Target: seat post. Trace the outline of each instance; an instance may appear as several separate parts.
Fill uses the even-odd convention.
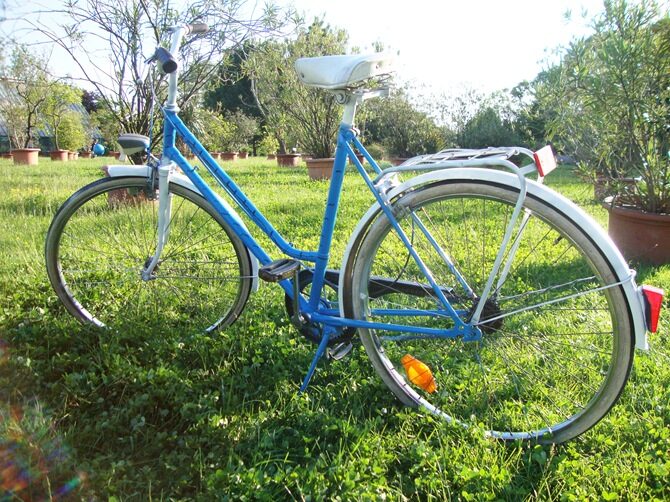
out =
[[[335,99],[337,103],[344,105],[342,124],[349,127],[353,126],[356,110],[358,105],[363,103],[365,100],[380,97],[386,97],[390,95],[390,89],[387,85],[373,89],[357,90],[352,91],[344,89],[335,92]]]
[[[344,105],[342,120],[342,124],[349,127],[353,126],[357,105],[362,101],[360,97],[345,90],[335,92],[335,101]]]

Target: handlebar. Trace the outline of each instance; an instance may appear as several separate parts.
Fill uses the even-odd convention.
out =
[[[187,34],[200,34],[205,33],[209,31],[209,26],[205,23],[193,23],[195,24],[191,24],[185,25],[186,30]]]
[[[190,34],[203,34],[208,32],[209,28],[207,24],[203,23],[194,23],[181,26],[173,27],[169,29],[173,34],[172,46],[170,51],[162,47],[157,48],[153,56],[148,62],[158,60],[162,71],[166,74],[174,73],[178,68],[178,64],[176,59],[171,53],[178,49],[182,36]]]
[[[158,47],[155,53],[155,57],[158,61],[162,70],[165,74],[169,74],[174,72],[178,69],[178,64],[174,57],[166,48]]]

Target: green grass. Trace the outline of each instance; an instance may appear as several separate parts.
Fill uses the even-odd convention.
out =
[[[572,500],[615,499],[662,500],[670,497],[670,356],[668,301],[657,335],[651,335],[651,353],[637,353],[631,378],[619,403],[601,423],[579,439],[558,447],[507,445],[482,438],[479,431],[444,426],[431,417],[402,407],[373,371],[361,347],[342,362],[321,363],[307,395],[296,392],[315,348],[295,333],[284,313],[282,293],[267,285],[253,295],[242,317],[229,329],[208,337],[167,329],[107,333],[82,326],[66,313],[47,282],[43,256],[44,238],[51,219],[61,203],[80,186],[99,177],[104,158],[57,164],[41,157],[39,167],[18,167],[0,159],[0,298],[0,390],[0,500],[12,500],[10,489],[37,499],[61,497],[126,500],[195,499],[203,500],[354,499]],[[315,248],[328,184],[309,181],[305,168],[277,168],[270,162],[252,159],[237,162],[229,171],[283,235],[300,248]],[[337,267],[353,226],[371,203],[359,179],[352,173],[345,180],[344,200],[336,231],[331,266]],[[552,173],[546,181],[605,224],[607,214],[593,199],[593,190],[565,170]],[[670,266],[638,268],[638,281],[670,289]]]

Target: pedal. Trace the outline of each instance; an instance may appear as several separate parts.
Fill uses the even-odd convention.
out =
[[[292,278],[299,269],[300,267],[300,262],[293,259],[285,258],[283,259],[279,259],[274,261],[269,264],[259,268],[258,274],[259,278],[267,282],[278,282],[282,280]]]
[[[338,361],[344,358],[352,351],[353,345],[351,342],[344,342],[336,345],[328,349],[328,358]]]

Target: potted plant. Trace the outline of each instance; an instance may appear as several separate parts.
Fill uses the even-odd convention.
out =
[[[267,160],[272,160],[276,159],[276,153],[278,149],[279,145],[275,137],[271,134],[266,131],[265,132],[258,146],[258,154],[267,156]]]
[[[257,133],[259,128],[258,122],[253,117],[246,115],[241,111],[237,110],[228,116],[227,120],[232,127],[230,141],[234,150],[238,151],[239,158],[244,159],[248,157],[248,145]]]
[[[39,148],[31,148],[36,137],[36,129],[42,125],[42,109],[49,93],[48,89],[51,84],[47,70],[47,61],[45,57],[32,54],[26,46],[16,45],[7,66],[7,84],[11,90],[11,95],[0,100],[0,105],[12,147],[12,152],[15,164],[23,164],[34,165],[38,163]]]
[[[346,49],[346,32],[334,29],[317,19],[306,28],[301,28],[296,39],[280,42],[266,42],[256,53],[251,55],[245,63],[251,81],[253,94],[266,122],[274,133],[279,145],[277,160],[279,165],[291,164],[296,165],[299,159],[296,154],[286,157],[287,145],[292,144],[288,134],[292,135],[303,151],[308,151],[317,158],[331,158],[340,117],[340,107],[336,102],[332,94],[307,87],[301,84],[293,67],[296,60],[302,57],[319,56],[344,53]],[[321,177],[324,171],[332,170],[332,159],[329,168],[318,168],[322,172],[316,176]]]
[[[62,140],[62,132],[71,133],[72,123],[68,124],[63,124],[64,117],[67,117],[68,121],[72,122],[72,111],[71,107],[81,100],[80,92],[65,84],[58,82],[53,82],[50,86],[42,108],[42,112],[50,128],[53,135],[53,144],[54,148],[50,154],[52,160],[59,161],[74,160],[74,154],[70,145],[66,146]],[[83,137],[81,143],[76,145],[76,148],[80,147],[83,142]],[[83,127],[81,129],[83,133]]]
[[[39,161],[39,148],[33,148],[30,147],[26,148],[21,148],[15,149],[11,152],[13,159],[15,165],[37,165]]]
[[[39,148],[32,148],[34,129],[34,125],[30,127],[31,119],[26,117],[26,108],[23,104],[14,102],[7,100],[2,107],[3,114],[6,122],[10,144],[10,154],[15,165],[37,165],[39,160],[38,156]]]
[[[235,136],[235,130],[233,124],[217,113],[213,113],[209,126],[212,145],[212,149],[220,149],[219,155],[221,160],[233,162],[237,160],[237,153],[238,143]]]
[[[560,112],[551,125],[558,139],[576,139],[586,153],[581,160],[595,172],[607,168],[610,195],[604,204],[609,212],[608,232],[627,259],[657,264],[670,263],[670,133],[667,125],[670,114],[670,59],[667,55],[670,44],[670,22],[667,18],[659,20],[657,8],[652,4],[628,4],[624,2],[608,2],[593,24],[594,32],[590,37],[572,43],[547,87],[559,105]],[[576,126],[589,122],[590,126],[575,134]],[[632,178],[633,182],[619,179]]]
[[[78,152],[87,139],[86,133],[82,121],[81,115],[77,112],[70,110],[63,114],[60,119],[55,133],[59,139],[59,145],[69,152],[68,154],[69,160],[74,160],[78,158]]]
[[[215,160],[221,160],[221,151],[222,145],[226,142],[226,138],[230,135],[229,131],[230,127],[220,114],[212,110],[202,107],[196,107],[193,111],[190,123],[190,128],[201,141],[205,148]]]

